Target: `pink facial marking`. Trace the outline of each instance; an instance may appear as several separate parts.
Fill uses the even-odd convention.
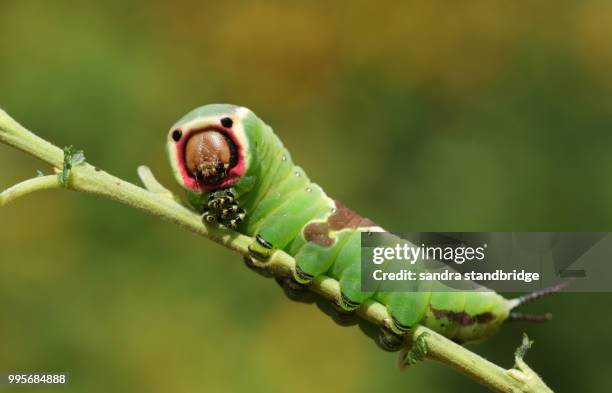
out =
[[[184,186],[194,191],[199,192],[205,191],[209,192],[230,187],[238,182],[245,172],[245,161],[242,147],[234,133],[230,128],[226,128],[220,125],[212,125],[207,127],[196,129],[191,129],[183,132],[183,136],[176,144],[176,150],[178,166],[179,170]],[[188,172],[185,160],[185,145],[192,135],[207,130],[214,130],[222,133],[228,137],[236,147],[238,158],[236,165],[232,167],[228,170],[227,176],[222,182],[214,184],[201,184]]]

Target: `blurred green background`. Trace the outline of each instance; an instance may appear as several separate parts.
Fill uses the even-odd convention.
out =
[[[612,3],[604,1],[323,1],[266,2],[130,1],[97,2],[2,0],[0,7],[0,105],[30,129],[60,146],[71,144],[84,149],[89,162],[136,183],[136,166],[147,163],[164,183],[174,187],[162,149],[168,128],[187,111],[205,103],[230,102],[250,107],[276,129],[297,162],[330,194],[392,231],[612,231],[612,133]],[[314,306],[289,302],[275,284],[246,270],[237,255],[179,228],[109,200],[60,191],[34,194],[0,210],[0,371],[69,371],[72,391],[179,392],[477,392],[485,389],[450,369],[427,361],[402,374],[395,368],[395,354],[384,353],[356,328],[339,327]],[[555,321],[544,325],[508,324],[497,336],[471,348],[508,368],[524,330],[537,342],[527,360],[556,391],[610,391],[612,328],[608,312],[611,294],[562,294],[533,304],[526,310],[555,312]],[[0,188],[34,175],[36,169],[50,170],[18,151],[0,145]]]

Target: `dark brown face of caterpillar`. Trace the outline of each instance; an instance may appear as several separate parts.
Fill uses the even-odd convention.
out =
[[[194,134],[187,142],[185,148],[185,165],[190,174],[199,182],[206,184],[217,184],[226,178],[228,170],[236,164],[237,160],[237,154],[236,147],[229,137],[218,131],[214,130],[208,130]]]

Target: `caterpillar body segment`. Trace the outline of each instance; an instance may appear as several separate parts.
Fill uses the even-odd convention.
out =
[[[293,276],[295,292],[318,276],[326,275],[339,281],[342,295],[336,302],[336,306],[345,313],[352,312],[368,299],[376,300],[386,306],[391,317],[381,338],[390,348],[401,341],[401,336],[409,329],[418,324],[424,325],[458,342],[477,340],[492,334],[508,318],[511,310],[521,304],[521,300],[509,300],[491,291],[445,291],[440,282],[415,282],[415,292],[365,292],[361,290],[360,248],[362,232],[383,231],[375,223],[360,216],[329,196],[317,184],[312,183],[302,168],[294,165],[290,155],[272,129],[247,108],[230,105],[209,105],[195,109],[176,123],[169,131],[166,146],[167,153],[175,178],[187,191],[189,201],[208,220],[215,220],[257,240],[249,248],[256,259],[265,260],[274,249],[282,249],[295,258],[296,266]]]

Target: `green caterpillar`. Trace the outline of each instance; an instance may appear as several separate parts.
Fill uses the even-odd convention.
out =
[[[312,183],[302,169],[293,163],[290,155],[272,129],[247,108],[230,105],[209,105],[195,109],[177,122],[171,129],[167,138],[167,154],[176,180],[186,189],[190,203],[202,213],[206,222],[218,222],[256,239],[249,249],[254,258],[265,260],[276,249],[282,249],[295,258],[296,266],[292,279],[287,282],[289,288],[298,289],[308,284],[317,276],[326,275],[339,281],[342,295],[336,302],[337,309],[350,314],[368,299],[373,299],[386,306],[393,319],[380,331],[379,342],[385,349],[396,349],[406,331],[416,324],[424,325],[458,342],[472,341],[486,337],[495,331],[506,319],[542,320],[543,316],[528,315],[511,312],[520,304],[559,289],[553,288],[510,300],[490,291],[441,292],[361,292],[360,237],[362,231],[382,231],[374,222],[360,216],[326,194],[319,185]]]

